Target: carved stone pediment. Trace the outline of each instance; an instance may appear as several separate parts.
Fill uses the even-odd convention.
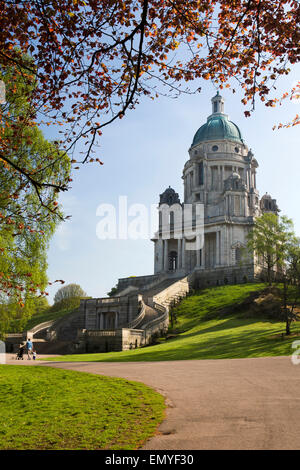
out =
[[[235,241],[237,242],[234,242],[231,246],[232,249],[241,248],[245,248],[245,245],[239,241]]]

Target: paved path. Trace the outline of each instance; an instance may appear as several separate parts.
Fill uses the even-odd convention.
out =
[[[146,443],[145,449],[189,449],[300,449],[300,366],[293,365],[289,357],[220,360],[119,363],[46,363],[54,367],[120,377],[143,382],[153,387],[166,396],[169,406],[166,419],[159,428],[160,432]]]

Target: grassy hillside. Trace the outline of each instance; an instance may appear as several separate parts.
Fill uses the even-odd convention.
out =
[[[130,351],[63,356],[55,360],[70,361],[101,361],[108,362],[151,361],[184,360],[189,359],[214,359],[290,355],[293,351],[290,346],[296,338],[292,336],[288,338],[280,336],[285,330],[284,323],[269,319],[250,315],[245,307],[239,307],[249,296],[250,292],[264,290],[265,284],[244,284],[240,285],[216,287],[203,290],[183,300],[175,310],[177,318],[176,330],[178,334],[171,339],[165,340],[156,345]],[[300,333],[300,326],[298,322],[292,325],[293,333]]]
[[[46,322],[52,320],[56,320],[70,313],[78,308],[80,303],[80,298],[72,298],[70,299],[65,299],[58,303],[50,307],[39,314],[36,314],[31,317],[25,325],[24,330],[28,330],[41,323]]]
[[[25,450],[82,449],[94,450],[105,449],[135,449],[140,447],[148,438],[154,434],[158,425],[163,419],[165,406],[163,397],[152,389],[140,383],[116,378],[112,378],[74,371],[66,371],[43,367],[25,367],[6,365],[0,365],[0,450],[9,449]]]

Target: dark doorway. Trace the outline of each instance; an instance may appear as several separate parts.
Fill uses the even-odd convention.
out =
[[[169,254],[169,270],[171,271],[175,271],[177,268],[177,252],[175,251],[171,251]]]

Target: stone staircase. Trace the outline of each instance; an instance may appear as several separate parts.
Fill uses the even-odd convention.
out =
[[[186,296],[189,291],[189,286],[188,277],[172,279],[166,279],[155,285],[149,288],[144,288],[139,291],[143,295],[144,309],[144,314],[142,319],[139,323],[135,325],[135,329],[143,329],[145,332],[145,339],[146,343],[151,342],[151,338],[156,334],[161,334],[167,330],[169,322],[169,310],[170,306],[176,303]]]
[[[186,296],[189,291],[189,282],[187,277],[186,277],[175,280],[173,279],[164,281],[159,285],[149,290],[143,291],[143,298],[145,303],[151,306],[155,302],[159,304],[169,308],[172,304],[176,303]]]
[[[47,335],[48,339],[58,341],[75,341],[77,337],[77,330],[85,327],[85,321],[84,317],[82,313],[78,308],[72,312],[54,322],[48,330]]]
[[[150,344],[154,335],[160,335],[167,330],[169,322],[169,307],[187,295],[189,291],[189,286],[188,277],[183,278],[165,278],[137,289],[133,296],[141,299],[142,310],[136,312],[136,316],[130,323],[119,327],[131,332],[131,334],[142,334],[144,338],[144,344]],[[71,353],[78,342],[78,332],[83,331],[86,327],[84,310],[80,308],[55,321],[47,322],[36,326],[31,330],[27,332],[27,336],[32,338],[38,354],[64,354]],[[108,299],[99,299],[103,301]],[[135,302],[137,306],[139,302]]]
[[[150,322],[155,319],[159,318],[160,314],[157,310],[153,308],[148,305],[145,305],[145,313],[142,320],[134,327],[137,329],[144,329],[144,325],[145,326]]]

